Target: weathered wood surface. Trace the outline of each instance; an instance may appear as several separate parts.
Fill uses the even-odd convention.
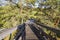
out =
[[[26,40],[38,40],[38,39],[35,34],[27,24],[26,29]]]
[[[17,29],[17,27],[14,27],[9,29],[5,29],[1,31],[0,32],[0,40],[1,40],[11,33]]]
[[[26,37],[26,40],[38,40],[38,38],[41,38],[43,34],[42,35],[39,32],[44,33],[45,35],[47,35],[46,37],[48,38],[47,36],[51,37],[42,31],[42,28],[46,28],[46,29],[50,30],[58,34],[60,34],[60,29],[56,29],[56,28],[51,28],[52,27],[46,26],[42,24],[35,23],[33,20],[31,21],[31,20],[29,20],[27,22],[25,22],[26,26],[25,27],[26,36],[25,37]],[[17,30],[18,25],[17,27],[14,27],[9,29],[4,29],[4,30],[0,31],[0,40],[1,40],[4,38],[8,35],[11,34],[14,31]],[[37,28],[37,26],[36,25],[39,25],[41,27]],[[32,26],[33,24],[37,24],[35,25],[36,27]],[[24,36],[24,32],[21,30]],[[27,25],[28,23],[30,26]],[[24,27],[23,27],[23,30],[24,30]],[[38,29],[41,28],[41,29]],[[40,30],[40,31],[39,31]]]

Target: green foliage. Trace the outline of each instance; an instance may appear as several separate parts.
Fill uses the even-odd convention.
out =
[[[33,18],[36,19],[40,23],[40,22],[43,23],[46,25],[56,28],[54,24],[56,23],[54,21],[58,19],[59,20],[59,23],[58,23],[57,28],[60,28],[60,6],[59,3],[58,3],[59,1],[58,0],[48,0],[46,2],[42,3],[43,5],[51,6],[51,8],[48,8],[46,9],[45,7],[43,10],[42,8],[31,8],[30,10],[29,8],[26,7],[23,7],[23,9],[19,3],[15,5],[7,5],[7,6],[2,6],[2,7],[0,7],[0,28],[10,28],[10,27],[14,27],[20,24],[22,24],[23,22],[26,22],[26,20],[30,19],[30,18]],[[34,3],[36,0],[25,0],[28,1],[27,3],[29,2],[30,3],[34,4]],[[44,29],[47,34],[49,34],[51,32]],[[22,15],[20,11],[22,10]],[[22,8],[22,9],[21,8]]]
[[[32,9],[29,9],[25,7],[22,9],[22,15],[20,15],[20,9],[16,6],[15,5],[8,5],[8,6],[0,7],[0,27],[6,27],[6,28],[10,28],[10,27],[16,26],[18,24],[22,22],[22,18],[23,18],[23,22],[25,22],[27,20],[31,18],[33,18],[39,20],[39,22],[45,23],[43,23],[50,26],[54,26],[54,19],[59,17],[60,18],[60,14],[59,11],[60,9],[59,8],[60,8],[60,6],[59,5],[55,5],[55,3],[52,3],[52,5],[50,4],[49,5],[51,5],[52,7],[50,9],[39,9],[39,8],[32,8]],[[55,9],[54,6],[57,6]],[[46,4],[48,4],[48,2]],[[46,5],[44,4],[44,5]],[[48,22],[50,22],[48,23]],[[51,1],[52,2],[52,1]],[[50,3],[50,2],[49,2]],[[57,2],[56,2],[57,3]],[[54,5],[54,6],[53,6]]]
[[[18,16],[20,19],[19,14],[19,9],[17,7],[13,6],[3,6],[5,7],[0,7],[0,24],[2,24],[0,27],[10,28],[11,27],[15,26],[19,23],[18,19],[19,21]]]

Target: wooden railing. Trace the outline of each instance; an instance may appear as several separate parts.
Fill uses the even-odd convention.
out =
[[[57,34],[55,35],[60,34],[60,29],[53,28],[40,23],[36,23],[38,22],[36,21],[32,19],[33,20],[29,20],[21,25],[18,26],[13,28],[2,30],[4,31],[0,31],[0,40],[3,40],[6,36],[10,34],[11,35],[13,31],[17,30],[17,32],[14,38],[12,39],[17,40],[21,37],[21,40],[26,40],[26,36],[25,38],[26,34],[25,30],[26,24],[31,28],[31,29],[37,37],[39,40],[47,40],[45,39],[49,40],[48,39],[52,40],[56,40],[58,39],[54,38],[50,35],[46,34],[42,28],[46,28],[46,29],[51,31],[55,33]],[[41,33],[41,34],[40,35],[40,33]],[[10,39],[9,38],[9,40],[10,40]]]

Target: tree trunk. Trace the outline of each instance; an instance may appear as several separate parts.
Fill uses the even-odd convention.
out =
[[[59,23],[59,18],[56,18],[55,21],[54,26],[55,24],[55,27],[56,29]]]

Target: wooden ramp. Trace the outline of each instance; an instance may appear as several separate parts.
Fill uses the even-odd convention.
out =
[[[26,29],[26,40],[38,40],[38,39],[34,33],[28,25],[27,24],[25,31]]]

